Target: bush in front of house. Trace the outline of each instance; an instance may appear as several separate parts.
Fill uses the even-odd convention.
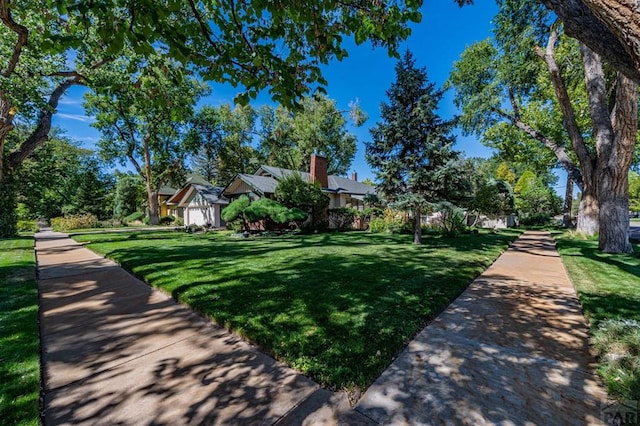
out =
[[[358,211],[352,208],[346,207],[339,207],[330,209],[329,210],[329,224],[330,228],[334,228],[340,230],[353,229],[353,224],[355,220],[358,216]]]
[[[168,225],[174,222],[175,222],[175,217],[172,215],[168,215],[166,216],[162,216],[159,220],[160,224],[163,225]]]
[[[59,217],[51,219],[51,225],[54,231],[65,231],[77,229],[84,229],[97,227],[99,222],[97,217],[92,214],[83,214],[79,215],[72,215],[65,217]]]

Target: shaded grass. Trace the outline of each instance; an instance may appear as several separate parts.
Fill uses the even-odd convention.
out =
[[[0,417],[2,425],[39,425],[39,403],[40,379],[37,290],[35,278],[35,257],[33,249],[33,238],[28,237],[0,240]]]
[[[639,245],[634,245],[635,254],[610,254],[598,252],[598,241],[592,238],[586,239],[566,233],[556,237],[558,249],[569,274],[577,290],[585,315],[590,322],[594,344],[599,360],[598,370],[606,385],[610,395],[621,400],[640,400],[640,268]]]
[[[499,234],[466,235],[455,239],[428,237],[423,246],[414,246],[408,236],[373,234],[359,232],[264,238],[235,239],[225,234],[190,235],[177,233],[79,235],[74,238],[88,243],[88,247],[115,260],[151,284],[162,289],[199,312],[242,335],[274,356],[330,388],[352,390],[368,386],[386,367],[404,346],[426,323],[440,312],[519,235],[519,231],[505,231]]]

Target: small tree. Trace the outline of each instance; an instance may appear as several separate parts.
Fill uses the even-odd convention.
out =
[[[308,213],[311,218],[311,226],[315,228],[322,222],[322,218],[326,216],[326,211],[329,204],[329,198],[322,190],[319,184],[313,184],[305,181],[300,174],[294,173],[281,180],[278,185],[275,192],[275,199],[285,206],[291,208],[296,208]]]
[[[416,68],[412,54],[407,51],[395,67],[396,80],[386,92],[390,102],[381,106],[381,121],[371,130],[372,142],[366,143],[366,160],[376,172],[379,185],[384,197],[391,202],[401,202],[403,207],[412,211],[414,219],[414,243],[422,244],[421,223],[421,210],[427,204],[444,200],[457,190],[461,182],[461,174],[457,173],[459,154],[452,150],[454,139],[451,133],[454,123],[442,120],[436,110],[444,93],[428,82],[426,70],[422,68]]]

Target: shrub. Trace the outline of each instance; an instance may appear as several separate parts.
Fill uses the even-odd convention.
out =
[[[142,221],[144,225],[149,225],[150,223],[150,217],[148,216],[144,216],[144,219],[143,217]]]
[[[383,211],[382,217],[374,217],[369,224],[369,231],[376,233],[382,232],[399,233],[403,232],[405,226],[409,226],[409,232],[412,232],[411,224],[407,225],[403,215],[399,212],[388,208]]]
[[[640,400],[640,322],[626,319],[609,319],[600,323],[596,328],[593,334],[593,343],[597,354],[601,361],[599,372],[607,386],[609,392],[612,396],[627,400]]]
[[[144,213],[140,212],[134,212],[123,219],[124,224],[125,223],[129,223],[138,221],[142,221],[144,217]]]
[[[174,224],[177,226],[184,226],[184,219],[179,217],[175,219]]]
[[[342,229],[349,229],[353,228],[353,224],[355,220],[358,216],[358,212],[355,209],[346,207],[337,208],[329,209],[329,225],[331,228]]]
[[[175,221],[175,217],[172,215],[168,215],[166,216],[162,216],[159,220],[160,224],[165,225],[167,225],[172,223]]]
[[[64,231],[78,229],[95,228],[98,224],[98,220],[96,216],[92,214],[84,214],[82,215],[74,215],[66,217],[59,217],[51,219],[51,225],[54,231]]]
[[[439,227],[444,236],[456,237],[466,229],[466,222],[463,210],[449,202],[442,202],[437,205],[437,209],[440,213],[439,218],[433,223]]]
[[[20,232],[37,232],[40,230],[39,229],[37,221],[33,220],[18,220],[17,223],[17,230]]]

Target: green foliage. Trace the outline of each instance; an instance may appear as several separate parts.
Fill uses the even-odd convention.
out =
[[[123,165],[129,161],[147,185],[147,200],[153,199],[153,194],[169,181],[181,181],[185,171],[185,162],[188,155],[193,152],[192,146],[186,141],[185,134],[188,122],[192,116],[197,100],[207,92],[207,88],[197,80],[189,76],[189,72],[178,64],[158,54],[144,58],[133,54],[128,57],[105,64],[96,77],[97,84],[108,87],[109,82],[118,81],[120,85],[85,95],[85,106],[88,113],[96,117],[96,121],[91,125],[100,131],[102,135],[98,145],[102,157],[111,163],[118,162]],[[148,206],[151,224],[158,224],[158,205],[150,201]]]
[[[454,198],[460,195],[466,185],[464,174],[459,173],[459,153],[452,150],[455,140],[452,134],[453,122],[443,120],[437,113],[438,104],[442,98],[444,92],[428,81],[426,69],[416,67],[412,54],[408,50],[395,67],[396,80],[387,92],[389,103],[382,103],[381,114],[382,121],[370,130],[372,142],[366,143],[366,160],[375,171],[378,183],[378,188],[386,199],[392,202],[401,202],[407,210],[413,211],[416,231],[415,242],[420,244],[420,216],[417,212],[428,203]]]
[[[145,192],[143,180],[138,176],[131,173],[117,173],[116,176],[117,181],[113,201],[113,214],[115,218],[124,218],[125,222],[130,221],[128,216],[139,210],[145,201]],[[140,220],[141,218],[133,220]]]
[[[140,212],[133,212],[124,218],[123,221],[125,223],[130,223],[143,220],[145,216],[144,213]]]
[[[629,173],[629,210],[636,212],[640,211],[640,175],[633,171]]]
[[[81,215],[74,215],[67,217],[62,217],[52,218],[50,222],[52,227],[54,231],[65,231],[81,229],[87,229],[97,227],[98,223],[98,219],[95,215],[89,214],[85,214]]]
[[[33,220],[18,220],[17,223],[17,231],[22,232],[37,232],[39,231],[39,227],[37,221]]]
[[[199,110],[191,121],[186,143],[196,154],[192,159],[192,166],[195,172],[201,174],[208,181],[216,185],[226,186],[238,173],[252,173],[258,168],[259,164],[257,151],[252,146],[254,136],[256,132],[256,111],[249,105],[232,107],[228,104],[224,104],[219,107],[206,106]]]
[[[275,109],[269,106],[260,107],[259,113],[261,120],[261,137],[258,149],[264,162],[269,165],[293,170],[308,171],[310,167],[311,154],[320,153],[327,159],[328,174],[342,175],[348,172],[356,152],[357,137],[346,130],[347,121],[342,112],[338,110],[336,102],[324,96],[317,94],[302,99],[299,108],[290,110],[280,106]],[[351,111],[356,125],[361,125],[367,118],[356,104],[351,104]]]
[[[462,209],[448,202],[440,202],[435,206],[435,210],[441,214],[435,222],[435,224],[446,237],[457,237],[466,229],[466,222],[464,212]]]
[[[379,233],[383,232],[394,233],[402,233],[406,226],[405,216],[401,212],[387,208],[380,214],[371,219],[369,226],[369,231],[373,233]]]
[[[533,172],[528,170],[520,176],[514,188],[515,200],[515,207],[521,220],[530,216],[547,217],[553,216],[561,212],[562,204],[561,199],[536,176]]]
[[[344,207],[329,209],[329,224],[330,228],[340,229],[341,230],[352,229],[354,221],[358,216],[358,211],[352,208]]]
[[[40,389],[40,345],[38,327],[38,289],[36,281],[36,266],[32,238],[0,239],[0,361],[0,378],[0,418],[4,425],[40,425],[40,409],[39,405]]]
[[[329,198],[322,190],[318,183],[314,184],[305,181],[300,174],[294,173],[279,181],[274,194],[275,199],[283,205],[290,208],[295,208],[308,213],[311,217],[311,227],[319,227],[322,223],[323,217],[330,202]]]
[[[250,198],[246,195],[241,195],[240,197],[233,201],[224,208],[221,213],[221,216],[224,221],[228,223],[238,220],[242,221],[244,225],[244,229],[248,229],[247,223],[247,219],[244,214],[245,210],[249,207],[250,203]]]
[[[243,336],[252,343],[327,387],[337,389],[364,389],[373,382],[425,323],[434,318],[480,273],[488,266],[518,233],[513,231],[497,234],[486,233],[450,239],[434,236],[423,246],[408,245],[405,237],[365,233],[345,233],[298,235],[240,240],[218,233],[193,236],[180,233],[146,233],[133,240],[122,234],[109,234],[78,236],[79,241],[90,241],[89,249],[108,254],[133,273],[199,312]],[[375,264],[375,273],[365,273],[373,268]]]
[[[166,216],[162,216],[160,219],[160,224],[164,225],[168,225],[172,224],[175,220],[175,217],[172,215],[168,215]]]
[[[206,2],[187,3],[176,0],[171,0],[161,7],[153,0],[142,0],[132,3],[118,0],[108,6],[88,8],[85,3],[68,1],[56,2],[59,14],[72,17],[81,16],[87,28],[94,28],[101,38],[109,54],[114,55],[131,45],[136,52],[148,54],[160,48],[179,60],[186,62],[207,80],[240,86],[243,90],[234,101],[244,105],[266,87],[276,101],[290,105],[302,94],[326,83],[320,67],[334,59],[340,60],[348,55],[342,40],[353,37],[358,45],[370,40],[376,46],[385,46],[390,54],[394,54],[401,41],[410,34],[409,22],[420,22],[419,2],[395,2],[388,4],[368,0],[356,6],[329,0],[308,0],[293,3],[253,2],[234,4],[233,13],[221,13],[217,4]]]

